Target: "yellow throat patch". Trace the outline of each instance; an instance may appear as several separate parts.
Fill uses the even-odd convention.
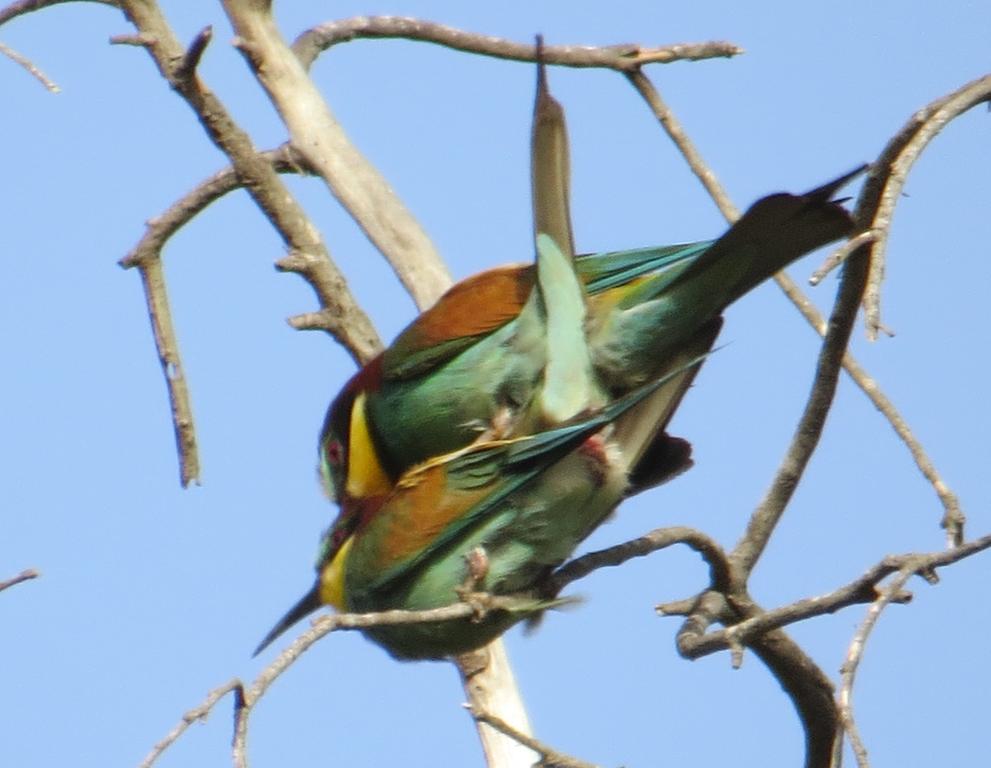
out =
[[[339,611],[347,611],[345,599],[344,578],[347,558],[354,540],[352,535],[343,543],[331,561],[322,570],[320,574],[320,584],[319,591],[321,602],[332,606]]]
[[[391,490],[392,483],[379,461],[367,422],[365,404],[365,394],[361,393],[355,399],[352,409],[349,430],[349,439],[347,455],[347,470],[346,493],[353,498],[360,499],[376,495],[383,495]]]

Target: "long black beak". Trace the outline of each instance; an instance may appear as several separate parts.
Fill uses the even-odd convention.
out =
[[[300,620],[322,607],[319,592],[319,580],[279,621],[264,638],[252,654],[253,657],[257,656],[277,638]]]

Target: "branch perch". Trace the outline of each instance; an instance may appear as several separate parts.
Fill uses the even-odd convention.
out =
[[[309,68],[320,53],[337,44],[354,40],[391,38],[427,42],[473,54],[524,62],[537,62],[536,46],[530,43],[519,43],[494,36],[478,34],[417,18],[397,16],[362,16],[322,24],[300,35],[291,46],[304,67]],[[670,63],[676,61],[732,57],[743,53],[743,48],[728,42],[715,41],[656,47],[645,47],[635,44],[603,46],[582,46],[544,45],[542,59],[546,64],[573,67],[603,68],[628,71],[650,63]]]

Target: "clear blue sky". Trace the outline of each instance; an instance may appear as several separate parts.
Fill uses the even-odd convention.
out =
[[[271,657],[249,658],[260,636],[309,583],[317,536],[332,514],[315,481],[315,437],[329,399],[354,368],[325,336],[293,332],[283,318],[315,307],[311,291],[295,276],[275,273],[281,243],[244,194],[234,194],[199,217],[167,247],[167,274],[202,447],[203,487],[180,490],[167,403],[137,275],[116,266],[151,218],[223,162],[184,103],[167,89],[144,50],[106,45],[108,36],[131,31],[117,10],[70,3],[0,27],[0,40],[28,56],[64,89],[51,96],[17,66],[0,56],[4,185],[0,239],[2,497],[0,579],[32,566],[44,577],[0,594],[0,766],[133,766],[207,691],[236,675],[250,681]],[[748,50],[744,57],[648,69],[739,207],[778,189],[802,191],[871,158],[918,107],[988,71],[988,3],[615,2],[315,4],[279,2],[280,22],[288,36],[334,15],[402,12],[523,41],[542,31],[550,43],[669,43],[727,38]],[[537,735],[560,749],[605,765],[798,765],[802,736],[790,704],[754,656],[734,672],[725,653],[689,664],[673,651],[677,620],[655,618],[652,604],[695,594],[707,577],[698,556],[672,550],[581,582],[582,607],[551,616],[534,637],[512,630],[507,639]],[[459,278],[491,265],[531,258],[527,148],[533,67],[474,57],[422,44],[369,40],[340,47],[319,60],[313,73],[344,126],[410,204]],[[988,373],[985,333],[991,189],[988,114],[977,108],[945,130],[912,172],[896,215],[882,310],[897,337],[869,345],[858,326],[853,349],[906,416],[965,505],[973,536],[990,530],[989,416],[980,399]],[[774,286],[764,286],[729,311],[721,351],[709,361],[672,427],[695,443],[696,469],[627,505],[588,542],[603,547],[664,524],[693,524],[731,547],[778,464],[806,396],[818,343]],[[453,669],[446,664],[398,664],[357,634],[327,638],[280,680],[254,714],[250,744],[253,765],[478,765],[482,760]],[[886,612],[866,654],[855,699],[860,726],[876,766],[983,764],[986,759],[990,555],[949,568],[936,588],[915,581],[916,601]],[[753,579],[754,596],[768,607],[836,588],[890,553],[941,548],[940,506],[888,426],[847,380],[843,382],[820,450]],[[724,229],[721,218],[629,85],[615,72],[554,69],[551,86],[568,113],[572,141],[576,238],[583,251],[712,238]],[[290,179],[386,339],[408,322],[415,310],[377,255],[317,181]],[[229,41],[232,34],[218,3],[169,3],[165,8],[182,39],[213,23],[202,74],[263,148],[281,143],[285,131]],[[161,766],[225,765],[231,732],[229,700],[173,747]],[[791,630],[827,672],[835,677],[863,607]],[[821,261],[822,253],[799,262],[791,271],[802,283]],[[811,293],[821,307],[829,304],[837,282],[832,277]]]

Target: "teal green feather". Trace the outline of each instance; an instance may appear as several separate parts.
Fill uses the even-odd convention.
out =
[[[634,441],[650,441],[653,436],[644,430],[634,435],[616,427],[674,379],[691,375],[703,358],[689,359],[668,377],[651,383],[572,423],[517,439],[479,444],[410,471],[397,483],[396,490],[356,529],[345,567],[345,591],[348,610],[365,611],[399,608],[422,610],[451,604],[470,575],[465,555],[481,546],[488,564],[476,587],[492,594],[522,594],[534,597],[533,611],[546,607],[537,594],[542,578],[573,553],[576,546],[609,515],[625,494],[629,477],[645,448]],[[531,612],[493,612],[480,621],[467,620],[375,629],[367,633],[398,658],[435,658],[479,647]],[[453,504],[458,513],[438,532],[396,561],[396,530],[412,519],[429,526],[430,510]],[[443,490],[443,497],[424,510],[424,504],[436,482]],[[461,510],[458,499],[471,500]]]

